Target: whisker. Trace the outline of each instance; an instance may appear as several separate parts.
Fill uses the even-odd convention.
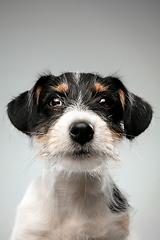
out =
[[[21,175],[21,176],[24,175],[24,177],[25,177],[28,171],[33,164],[36,160],[38,157],[38,155],[36,155],[29,163],[22,172]]]
[[[130,146],[128,146],[128,145],[124,140],[123,145],[124,145],[136,155],[139,159],[143,161],[143,158]]]

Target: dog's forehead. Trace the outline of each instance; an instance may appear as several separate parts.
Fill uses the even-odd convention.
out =
[[[104,78],[97,74],[89,73],[67,72],[58,76],[50,75],[45,76],[40,78],[36,84],[36,95],[38,100],[41,93],[42,91],[44,97],[47,92],[54,91],[58,93],[63,94],[74,100],[79,99],[79,97],[84,98],[83,100],[89,99],[90,97],[94,96],[93,93],[103,94],[104,93],[109,93],[114,95],[116,93],[120,91],[124,87],[122,83],[119,79],[112,77],[106,77]],[[120,95],[123,95],[123,91],[122,94]]]
[[[117,78],[112,76],[103,77],[97,74],[89,73],[70,72],[62,74],[58,77],[59,81],[59,84],[67,83],[68,85],[77,86],[77,88],[82,89],[84,86],[85,90],[86,88],[94,90],[100,92],[106,91],[108,88],[115,89],[119,89],[119,88],[123,89],[124,87],[124,86],[121,81]]]
[[[69,73],[65,73],[54,79],[54,89],[60,92],[66,92],[73,91],[78,93],[84,91],[90,91],[103,92],[107,90],[109,86],[111,81],[110,82],[108,78],[103,78],[100,76],[95,74],[89,73],[67,72]]]
[[[95,82],[100,78],[98,75],[96,75],[89,73],[83,73],[73,72],[71,73],[65,73],[60,76],[62,83],[61,81],[62,85],[64,82],[68,84],[69,87],[74,86],[75,86],[79,89],[80,89],[84,88],[82,87],[89,88],[93,87]]]

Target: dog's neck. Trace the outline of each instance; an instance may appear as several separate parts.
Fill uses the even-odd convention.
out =
[[[93,198],[110,191],[111,179],[108,173],[104,170],[100,173],[99,173],[92,175],[93,174],[87,172],[81,173],[77,172],[69,173],[64,172],[56,173],[56,176],[54,180],[54,190],[58,197],[63,198],[68,198],[72,197],[77,198],[79,202],[81,198],[84,201],[87,197],[91,197]]]
[[[77,216],[83,212],[83,214],[88,216],[92,212],[95,207],[99,208],[98,205],[102,205],[102,206],[106,205],[105,200],[106,202],[106,197],[109,198],[105,195],[109,195],[109,188],[107,187],[108,181],[106,181],[106,176],[104,179],[103,174],[99,174],[94,176],[92,176],[88,173],[72,173],[68,174],[63,172],[59,173],[56,173],[56,176],[54,180],[54,186],[53,184],[54,192],[54,196],[56,197],[57,207],[60,211],[63,218],[66,214],[67,215],[66,217],[73,214]]]
[[[103,175],[98,174],[96,175],[90,175],[90,173],[66,173],[62,172],[56,175],[55,184],[54,186],[56,191],[63,192],[64,192],[66,195],[69,190],[69,194],[75,194],[80,193],[80,195],[87,195],[85,194],[91,195],[95,195],[99,194],[102,190],[104,182]]]

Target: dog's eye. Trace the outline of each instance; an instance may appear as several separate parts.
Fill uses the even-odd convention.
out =
[[[103,97],[105,98],[101,98],[99,102],[101,106],[102,106],[106,108],[111,108],[113,104],[111,100],[109,98]]]
[[[50,100],[48,104],[50,107],[58,107],[62,106],[62,101],[58,98],[54,98]]]

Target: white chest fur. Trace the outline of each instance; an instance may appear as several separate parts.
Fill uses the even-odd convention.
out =
[[[95,177],[85,174],[72,174],[66,177],[65,173],[57,174],[54,179],[46,170],[43,174],[34,180],[29,187],[18,209],[17,219],[13,233],[19,231],[20,239],[36,239],[67,240],[81,240],[94,239],[119,240],[124,239],[127,235],[126,226],[122,226],[128,218],[126,213],[113,213],[109,210],[108,205],[110,198],[110,190],[107,185],[108,181],[106,181],[100,176]],[[24,232],[20,232],[22,228]]]

